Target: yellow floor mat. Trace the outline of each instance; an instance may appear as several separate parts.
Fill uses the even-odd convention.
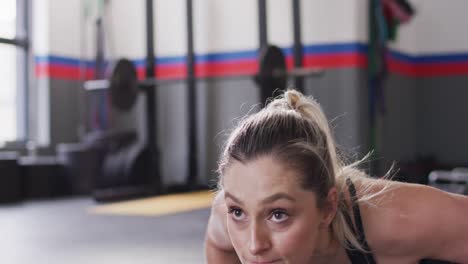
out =
[[[209,208],[214,197],[214,192],[210,191],[201,191],[199,192],[195,192],[180,194],[165,195],[151,198],[147,198],[128,201],[96,206],[89,209],[88,212],[95,214],[126,215],[131,216],[158,216],[178,213],[190,211],[198,209]]]

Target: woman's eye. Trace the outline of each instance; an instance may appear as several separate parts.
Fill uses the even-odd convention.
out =
[[[272,212],[271,219],[273,222],[280,223],[286,221],[289,217],[289,216],[286,212],[278,210],[276,210]]]
[[[239,221],[243,220],[245,217],[245,215],[241,209],[237,208],[229,208],[229,209],[228,213],[232,215],[233,219]]]

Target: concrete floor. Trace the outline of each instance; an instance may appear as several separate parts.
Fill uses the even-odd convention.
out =
[[[148,263],[204,263],[203,248],[204,233],[209,215],[209,209],[200,210],[172,215],[156,217],[114,216],[93,215],[86,211],[95,204],[90,198],[75,198],[50,201],[44,201],[26,202],[7,206],[0,204],[0,263],[14,263],[18,264],[43,263],[53,264],[72,263],[110,263],[114,264],[133,263],[143,264]]]

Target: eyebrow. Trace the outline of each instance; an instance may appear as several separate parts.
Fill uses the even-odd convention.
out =
[[[281,192],[272,195],[266,198],[261,202],[264,204],[265,204],[273,202],[277,200],[284,199],[288,200],[292,202],[296,202],[296,199],[295,199],[291,196],[283,192]]]
[[[296,202],[296,199],[295,199],[291,196],[283,192],[280,192],[269,196],[261,201],[262,204],[266,204],[271,203],[277,200],[284,199],[288,200],[292,202]],[[244,204],[241,200],[230,193],[226,191],[224,191],[225,198],[229,198],[237,203],[242,205]]]

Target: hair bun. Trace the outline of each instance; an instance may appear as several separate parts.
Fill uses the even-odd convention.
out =
[[[294,110],[298,110],[298,109],[301,105],[300,101],[301,101],[302,94],[295,90],[289,90],[285,92],[284,97],[286,100],[290,108]]]

